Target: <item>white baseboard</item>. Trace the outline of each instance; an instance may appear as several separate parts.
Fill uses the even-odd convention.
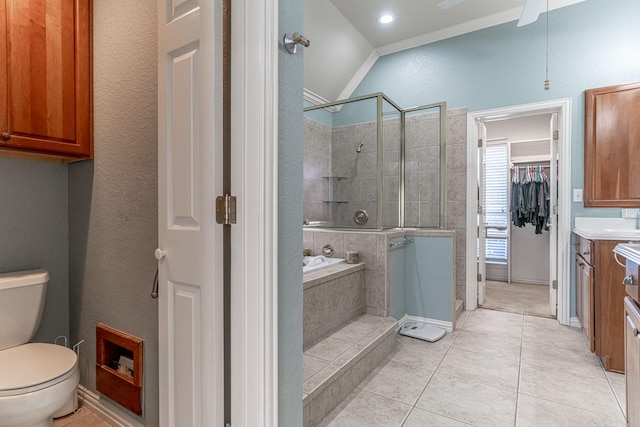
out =
[[[94,393],[83,386],[79,384],[78,389],[78,398],[81,405],[86,407],[98,416],[110,424],[116,427],[144,427],[142,424],[119,410],[111,403],[101,399],[99,395]]]
[[[448,332],[453,332],[453,323],[445,321],[414,316],[406,315],[399,320],[399,325],[401,328],[403,324],[409,321],[414,322],[420,322],[424,323],[443,328]]]
[[[577,328],[582,328],[582,325],[580,320],[576,317],[570,317],[569,326]]]

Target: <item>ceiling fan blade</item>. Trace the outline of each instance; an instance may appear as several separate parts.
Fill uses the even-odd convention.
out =
[[[518,27],[524,26],[534,22],[537,20],[542,8],[543,2],[545,0],[526,0],[520,17],[517,26]]]
[[[445,0],[441,2],[440,1],[439,6],[443,9],[448,9],[454,6],[463,2],[465,0]]]

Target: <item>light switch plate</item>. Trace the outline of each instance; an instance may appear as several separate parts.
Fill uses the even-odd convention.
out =
[[[583,189],[574,189],[573,192],[573,202],[583,202]]]

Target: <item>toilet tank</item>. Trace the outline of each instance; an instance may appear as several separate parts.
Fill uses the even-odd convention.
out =
[[[46,287],[49,280],[48,271],[40,269],[7,273],[0,273],[0,350],[27,343],[33,338],[39,326],[43,312],[46,293]]]

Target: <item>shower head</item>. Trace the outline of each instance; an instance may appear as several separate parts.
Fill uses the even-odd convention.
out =
[[[364,145],[364,141],[361,141],[356,149],[356,153],[361,153],[363,145]]]

